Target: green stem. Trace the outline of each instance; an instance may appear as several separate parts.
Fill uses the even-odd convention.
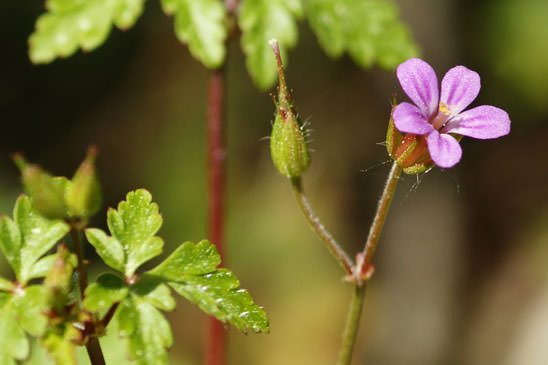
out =
[[[77,227],[77,224],[73,224],[71,231],[71,236],[73,243],[73,247],[77,257],[77,264],[78,262],[77,271],[78,273],[80,292],[83,300],[84,292],[87,286],[87,277],[86,266],[84,258],[83,246],[82,237],[81,238],[82,232],[81,228]]]
[[[294,178],[292,181],[292,186],[298,203],[309,223],[312,228],[324,242],[327,246],[329,250],[349,275],[353,273],[353,264],[352,262],[346,253],[329,232],[323,225],[312,209],[302,187],[302,183],[300,178]]]
[[[351,362],[353,350],[362,310],[365,295],[366,285],[354,285],[353,294],[351,300],[346,324],[342,339],[342,343],[337,364],[338,365],[347,365]]]
[[[394,162],[389,173],[383,192],[379,201],[376,213],[370,229],[368,237],[363,251],[358,257],[358,261],[354,272],[355,278],[354,292],[351,301],[346,324],[343,336],[343,340],[337,365],[349,365],[351,360],[364,300],[366,287],[363,279],[368,274],[372,259],[380,237],[398,182],[402,172],[402,168]]]

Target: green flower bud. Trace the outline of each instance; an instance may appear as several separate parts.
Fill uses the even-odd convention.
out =
[[[306,171],[310,164],[310,159],[306,141],[306,135],[303,124],[297,116],[291,100],[291,97],[286,85],[284,72],[278,45],[276,40],[271,40],[270,44],[274,51],[277,60],[279,77],[278,98],[275,102],[276,108],[276,115],[273,126],[270,142],[270,150],[272,160],[275,166],[282,175],[288,178],[295,178],[299,177]]]
[[[32,199],[33,205],[44,217],[51,219],[67,219],[68,213],[65,201],[65,192],[70,181],[63,177],[54,177],[36,165],[27,163],[21,154],[15,154],[12,158],[21,171],[23,184],[26,192]]]
[[[88,151],[86,158],[80,165],[66,191],[66,201],[71,217],[81,219],[87,219],[99,210],[101,203],[101,191],[95,168],[95,162],[97,151],[96,147],[91,147]]]

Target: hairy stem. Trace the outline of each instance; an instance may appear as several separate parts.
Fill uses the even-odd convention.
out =
[[[312,228],[327,246],[332,255],[336,258],[339,263],[349,275],[353,273],[353,264],[347,254],[323,225],[312,209],[302,187],[302,182],[300,178],[294,178],[292,181],[292,186],[298,203],[302,211]]]
[[[225,158],[224,133],[224,80],[225,76],[224,69],[223,68],[211,71],[209,80],[208,103],[208,159],[209,181],[209,204],[208,215],[209,237],[211,241],[217,248],[220,254],[222,252],[224,217],[223,205]],[[226,334],[221,322],[210,316],[208,325],[205,352],[205,364],[210,365],[220,365],[224,364],[225,352],[225,340]]]
[[[337,365],[346,365],[350,364],[360,319],[365,295],[366,285],[355,285],[353,289],[353,294],[351,300],[346,323],[342,338],[342,342]]]
[[[368,235],[368,237],[361,256],[357,264],[357,274],[362,274],[364,269],[367,269],[371,262],[377,246],[380,236],[382,232],[387,215],[400,177],[403,169],[395,162],[394,162],[389,173],[383,192],[379,201],[376,213]]]
[[[363,252],[358,257],[358,261],[354,273],[355,279],[354,290],[349,310],[339,357],[337,365],[349,365],[351,360],[365,296],[365,292],[366,286],[363,280],[368,274],[372,259],[385,222],[389,208],[393,199],[396,187],[403,169],[394,162],[389,173],[388,177],[375,214]]]

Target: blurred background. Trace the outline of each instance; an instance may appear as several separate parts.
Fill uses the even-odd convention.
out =
[[[370,284],[353,364],[546,364],[548,360],[548,157],[548,2],[544,0],[397,0],[403,17],[421,48],[423,57],[437,70],[439,79],[453,65],[462,64],[481,73],[483,90],[473,105],[492,104],[507,110],[513,122],[510,136],[490,141],[463,139],[463,160],[448,172],[437,169],[419,177],[406,177],[399,186],[375,260],[376,272]],[[92,142],[100,148],[98,167],[104,191],[104,207],[115,206],[130,189],[147,187],[160,206],[165,222],[160,234],[165,240],[167,253],[183,241],[206,238],[205,110],[207,72],[175,38],[171,19],[164,17],[157,1],[148,1],[142,19],[128,32],[114,30],[105,44],[90,54],[81,53],[45,66],[31,66],[27,54],[27,40],[37,16],[44,11],[42,1],[1,1],[0,6],[0,213],[9,214],[21,189],[19,175],[9,155],[17,150],[55,174],[71,176]],[[230,44],[228,63],[228,155],[227,256],[224,261],[271,317],[270,335],[244,335],[229,329],[229,364],[334,364],[352,287],[341,282],[343,273],[306,224],[295,203],[288,183],[271,165],[267,141],[274,109],[268,93],[255,88],[247,73],[238,43]],[[289,53],[287,77],[301,115],[311,123],[312,167],[303,179],[311,202],[326,225],[351,253],[363,245],[389,165],[383,145],[392,92],[405,99],[394,74],[375,68],[363,71],[346,58],[331,61],[320,49],[307,24],[302,23],[298,47]],[[169,314],[176,340],[170,355],[174,364],[201,364],[205,315],[181,298],[176,310]],[[105,339],[108,363],[123,364],[126,355],[115,336]],[[90,225],[104,228],[106,216],[100,213]],[[1,257],[0,275],[12,275]],[[33,354],[35,363],[45,363],[39,348]]]

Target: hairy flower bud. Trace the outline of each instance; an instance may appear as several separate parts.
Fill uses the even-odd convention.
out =
[[[279,78],[278,97],[275,101],[276,109],[276,115],[273,126],[270,142],[270,149],[272,161],[280,173],[288,178],[296,178],[302,175],[307,169],[310,163],[310,159],[306,141],[306,137],[304,127],[302,123],[298,118],[294,109],[289,92],[286,85],[283,67],[277,41],[273,40],[269,42],[273,49],[277,59],[278,65]]]
[[[99,210],[101,203],[101,192],[95,168],[95,161],[98,150],[94,147],[90,147],[87,153],[86,157],[77,170],[66,192],[66,202],[70,213],[73,218],[88,218]]]
[[[412,134],[402,134],[399,130],[395,128],[392,114],[396,106],[395,98],[394,101],[386,137],[386,145],[388,154],[399,166],[403,168],[403,172],[410,175],[418,174],[427,170],[434,166],[434,164],[430,157],[425,137]]]

